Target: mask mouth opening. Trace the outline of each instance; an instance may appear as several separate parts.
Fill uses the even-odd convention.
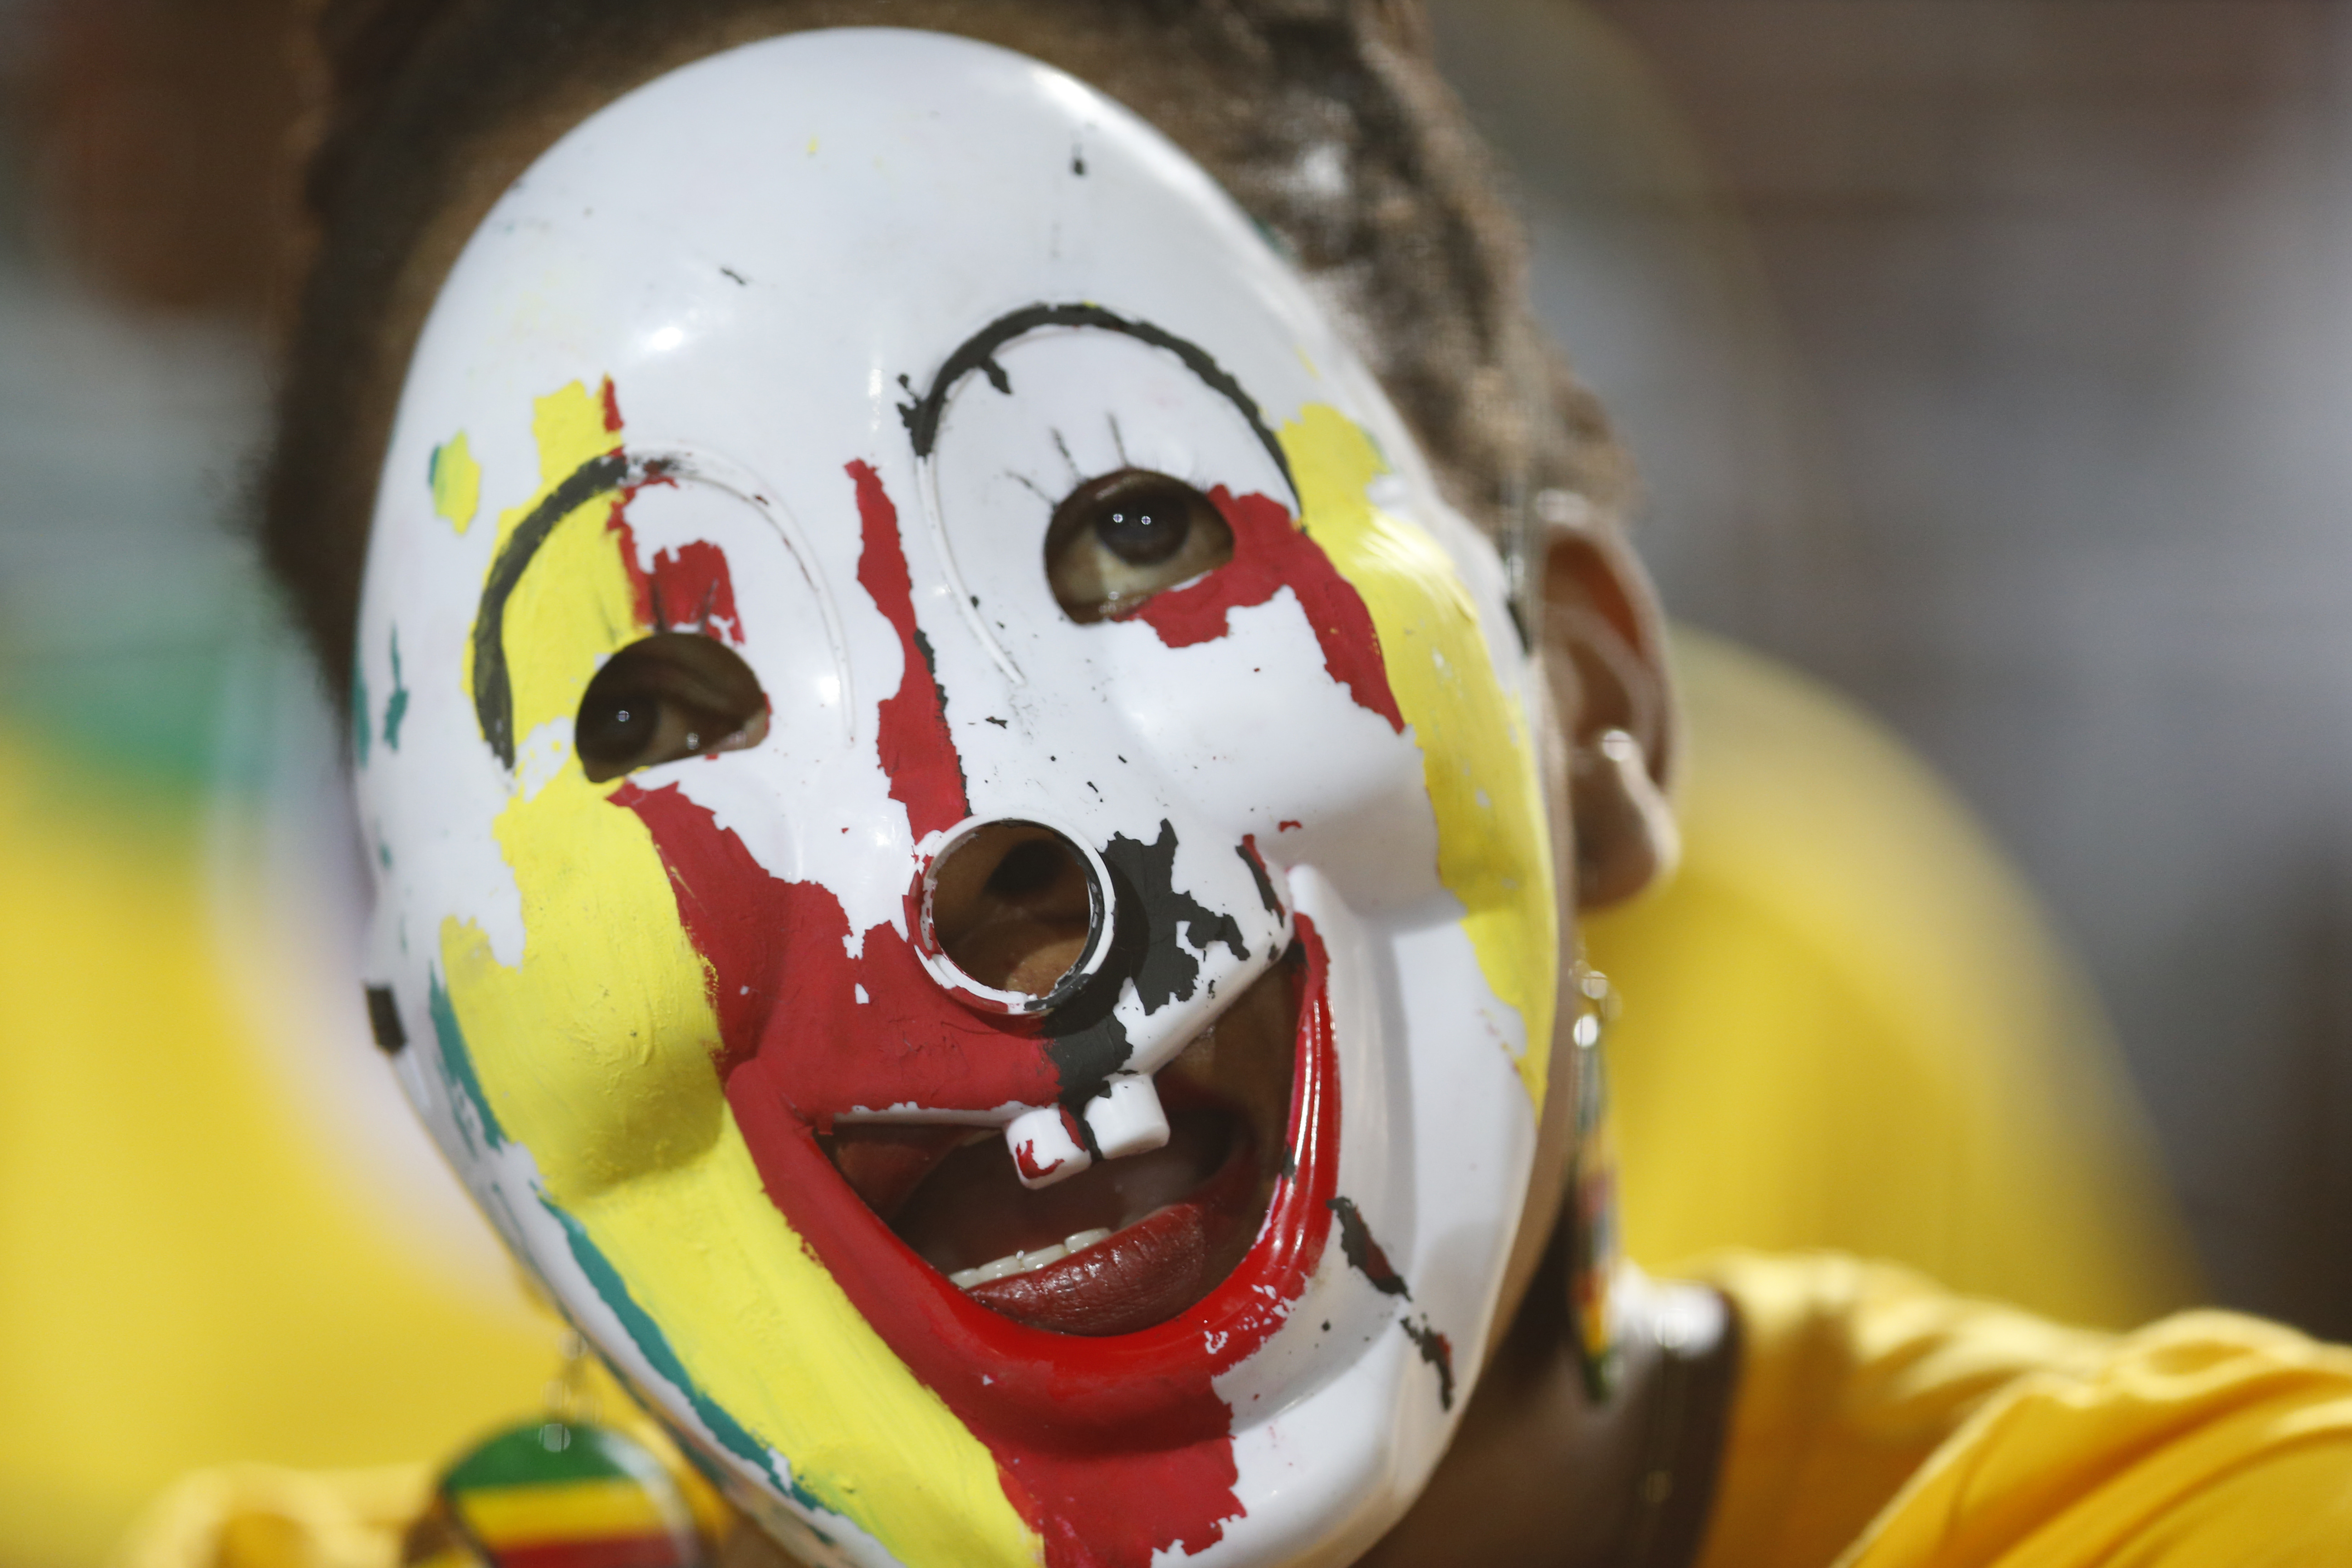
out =
[[[1154,1076],[1171,1131],[1166,1145],[1148,1152],[1097,1162],[1083,1173],[1038,1191],[1023,1186],[999,1130],[879,1123],[840,1124],[819,1142],[849,1184],[905,1244],[977,1302],[1030,1327],[1079,1336],[1132,1333],[1171,1319],[1203,1299],[1235,1268],[1260,1235],[1276,1184],[1290,1163],[1287,1138],[1306,972],[1302,952],[1295,946]]]

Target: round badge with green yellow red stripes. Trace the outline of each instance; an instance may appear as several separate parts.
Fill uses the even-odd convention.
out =
[[[544,1420],[506,1429],[473,1448],[443,1473],[427,1514],[410,1533],[403,1559],[412,1568],[700,1568],[709,1556],[687,1499],[677,1481],[646,1447],[610,1427]]]

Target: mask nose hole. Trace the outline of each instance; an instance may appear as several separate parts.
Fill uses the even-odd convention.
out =
[[[1097,856],[1068,834],[1034,819],[971,819],[945,832],[925,856],[910,894],[918,949],[935,981],[981,1010],[1016,1014],[1042,1013],[1066,1000],[1098,971],[1109,946],[1111,908],[1107,874]]]

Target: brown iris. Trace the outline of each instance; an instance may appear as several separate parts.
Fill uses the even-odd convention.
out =
[[[634,643],[611,658],[591,681],[575,717],[574,745],[589,781],[601,783],[662,762],[752,746],[765,737],[769,709],[759,682],[739,655],[711,637],[688,633],[659,633]]]
[[[1134,608],[1153,595],[1210,572],[1233,558],[1232,531],[1207,497],[1184,481],[1150,470],[1126,468],[1084,482],[1055,508],[1045,539],[1047,577],[1057,603],[1076,622],[1095,623]]]

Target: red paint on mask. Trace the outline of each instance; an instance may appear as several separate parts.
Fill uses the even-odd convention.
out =
[[[1290,1173],[1278,1180],[1260,1237],[1233,1275],[1177,1319],[1129,1335],[1088,1339],[1027,1327],[974,1302],[900,1242],[838,1173],[816,1141],[842,1110],[903,1103],[975,1110],[1055,1102],[1061,1089],[1036,1018],[973,1013],[932,982],[908,942],[885,922],[865,931],[853,955],[848,917],[830,889],[772,877],[737,836],[673,784],[649,791],[625,780],[609,798],[644,821],[667,869],[684,928],[706,963],[721,1038],[716,1059],[730,1108],[771,1199],[884,1341],[994,1455],[1007,1499],[1042,1539],[1047,1568],[1146,1568],[1157,1552],[1206,1550],[1241,1514],[1230,1410],[1213,1381],[1260,1349],[1286,1319],[1319,1265],[1331,1232],[1339,1128],[1339,1090],[1324,950],[1308,918],[1295,919],[1304,956],[1290,1126]],[[865,534],[859,579],[899,631],[908,665],[898,694],[881,703],[880,754],[918,836],[969,815],[958,763],[919,639],[894,510],[871,469],[852,464]],[[1378,659],[1367,620],[1361,647]]]
[[[1064,1089],[1035,1017],[976,1014],[932,982],[909,942],[884,921],[855,940],[841,900],[822,884],[779,880],[761,867],[740,839],[673,784],[651,790],[625,780],[609,798],[645,819],[665,860],[687,932],[710,968],[709,996],[720,1027],[719,1068],[724,1075],[758,1054],[776,1065],[775,1087],[801,1118],[827,1131],[836,1115],[911,1102],[938,1110],[990,1112],[1009,1104],[1054,1104]],[[858,489],[865,531],[861,578],[901,634],[908,664],[898,695],[881,703],[881,755],[919,837],[925,806],[965,816],[961,773],[912,622],[910,584],[890,504],[867,469]],[[635,486],[616,500],[612,526],[644,605],[645,623],[659,629],[708,630],[697,621],[672,622],[674,613],[734,615],[734,599],[724,552],[704,541],[660,552],[650,574],[637,570],[635,542],[623,512]]]
[[[1285,1321],[1318,1264],[1328,1237],[1337,1164],[1339,1089],[1324,952],[1309,919],[1297,923],[1307,953],[1290,1134],[1294,1173],[1278,1182],[1263,1231],[1243,1263],[1204,1300],[1171,1322],[1108,1339],[1062,1335],[1021,1325],[972,1301],[906,1248],[849,1189],[802,1124],[763,1084],[772,1066],[764,1051],[728,1079],[729,1100],[770,1194],[869,1323],[995,1457],[1007,1497],[1043,1540],[1047,1568],[1147,1568],[1155,1553],[1171,1548],[1195,1553],[1222,1539],[1225,1523],[1241,1516],[1230,1410],[1212,1381],[1258,1350]]]
[[[1059,1156],[1048,1163],[1039,1158],[1036,1138],[1024,1138],[1013,1148],[1013,1156],[1018,1172],[1025,1181],[1034,1182],[1059,1171],[1069,1160]],[[1084,1152],[1084,1141],[1078,1121],[1066,1107],[1059,1111],[1063,1133],[1070,1144]]]
[[[740,645],[743,639],[726,554],[720,547],[707,541],[694,541],[657,553],[646,580],[646,620],[659,630],[695,632],[714,637],[721,636]]]
[[[618,537],[622,563],[630,582],[637,625],[654,631],[693,633],[741,644],[744,633],[736,607],[728,558],[719,545],[699,540],[657,552],[649,571],[640,565],[634,530],[625,519],[625,506],[640,486],[633,486],[614,500],[607,528]]]
[[[1401,733],[1405,723],[1387,679],[1377,632],[1360,595],[1281,504],[1259,493],[1235,498],[1222,485],[1208,495],[1234,533],[1234,558],[1192,584],[1158,594],[1117,618],[1138,620],[1152,627],[1163,644],[1174,649],[1225,637],[1231,610],[1265,604],[1284,586],[1291,587],[1308,617],[1332,679],[1347,688],[1358,704],[1379,715]]]
[[[612,502],[606,527],[616,538],[621,563],[629,581],[637,625],[654,631],[688,631],[716,637],[715,626],[739,645],[742,640],[727,556],[718,545],[698,540],[658,553],[650,570],[642,564],[635,531],[627,518],[627,508],[642,489],[655,485],[676,488],[677,480],[666,466],[654,466],[623,486]],[[608,421],[618,418],[608,379],[605,384]]]
[[[1241,1514],[1230,1411],[1212,1381],[1260,1348],[1286,1319],[1320,1262],[1330,1231],[1339,1127],[1339,1086],[1323,948],[1308,918],[1296,920],[1305,958],[1290,1130],[1292,1173],[1278,1182],[1260,1237],[1233,1276],[1178,1319],[1130,1335],[1088,1339],[1029,1328],[980,1306],[913,1254],[854,1193],[815,1142],[834,1110],[854,1103],[1051,1102],[1053,1072],[1031,1020],[976,1016],[952,1003],[921,973],[908,946],[886,924],[867,930],[858,957],[846,952],[847,919],[828,889],[771,878],[735,836],[672,785],[648,792],[625,783],[611,797],[645,821],[670,873],[684,925],[709,964],[724,1047],[719,1060],[729,1102],[768,1194],[869,1323],[995,1457],[1007,1497],[1044,1542],[1047,1568],[1147,1568],[1155,1552],[1204,1550]]]
[[[821,1131],[841,1112],[913,1101],[929,1107],[984,1111],[1010,1103],[1052,1103],[1061,1092],[1060,1078],[1043,1047],[1035,1019],[977,1014],[959,1005],[930,980],[908,943],[886,923],[868,929],[852,957],[848,918],[835,894],[819,883],[781,881],[760,866],[738,836],[671,784],[649,791],[626,781],[609,798],[644,819],[664,859],[688,936],[710,967],[709,994],[720,1028],[719,1070],[725,1076],[757,1056],[770,1062],[762,1081]]]
[[[856,460],[846,466],[855,486],[863,531],[857,580],[898,634],[904,660],[900,688],[878,705],[878,743],[882,766],[891,781],[889,794],[905,805],[915,839],[953,826],[971,815],[960,759],[946,721],[943,698],[932,671],[929,648],[914,617],[910,577],[900,537],[896,510],[871,465]]]
[[[623,567],[629,577],[638,624],[653,630],[694,632],[742,643],[743,632],[736,609],[728,560],[722,548],[707,541],[695,541],[658,552],[649,569],[642,564],[626,509],[642,489],[656,485],[676,488],[677,480],[665,459],[655,459],[615,494],[607,521],[607,530],[617,536]],[[624,427],[614,383],[609,375],[602,379],[599,397],[604,428],[616,436]],[[625,449],[617,443],[607,454],[617,455]]]

